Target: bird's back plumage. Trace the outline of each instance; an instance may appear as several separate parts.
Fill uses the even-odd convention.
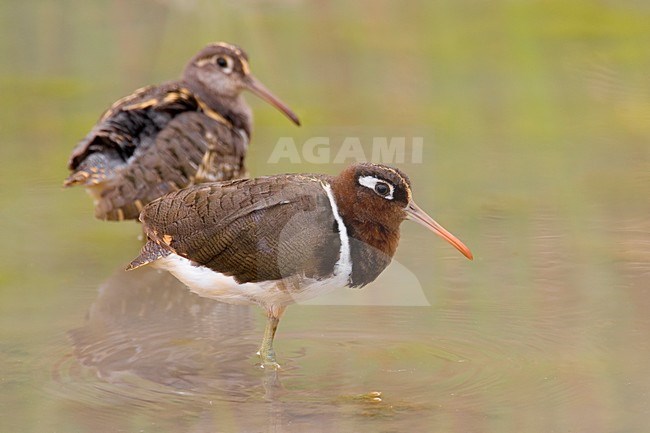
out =
[[[118,101],[104,113],[97,124],[72,152],[68,165],[72,173],[64,182],[66,186],[81,184],[90,188],[96,200],[95,213],[98,218],[111,220],[136,219],[145,204],[167,193],[188,186],[195,177],[208,148],[214,149],[219,156],[214,163],[218,165],[212,169],[222,177],[213,180],[229,179],[244,174],[243,161],[247,146],[248,137],[242,132],[233,128],[229,122],[205,104],[200,97],[188,90],[180,81],[139,89],[131,95]]]
[[[194,186],[167,195],[149,204],[144,210],[141,217],[149,242],[213,271],[233,277],[238,283],[277,281],[297,275],[315,279],[328,278],[340,256],[341,242],[337,225],[327,193],[323,187],[329,179],[324,176],[282,175],[220,183],[210,183]],[[141,252],[146,256],[153,247],[149,246]],[[135,263],[142,262],[140,257]]]

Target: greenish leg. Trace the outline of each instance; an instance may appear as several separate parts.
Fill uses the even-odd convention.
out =
[[[280,367],[276,360],[275,352],[273,348],[273,342],[280,318],[284,311],[285,307],[272,307],[267,309],[267,315],[268,319],[260,349],[257,353],[261,359],[263,368],[271,368],[276,369]]]

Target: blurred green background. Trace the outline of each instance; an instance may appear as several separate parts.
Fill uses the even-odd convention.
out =
[[[291,431],[311,416],[320,421],[311,431],[435,431],[536,431],[642,432],[650,422],[650,346],[650,144],[650,4],[640,0],[361,1],[239,0],[4,1],[0,5],[0,92],[4,104],[0,116],[0,218],[4,247],[0,252],[0,431],[178,431]],[[258,393],[233,408],[228,402],[203,411],[177,397],[164,423],[157,423],[152,403],[119,410],[103,401],[103,394],[75,395],[76,388],[55,391],[50,372],[57,359],[71,351],[66,331],[81,326],[101,284],[138,253],[140,228],[135,224],[113,224],[93,220],[91,200],[81,189],[62,190],[68,154],[113,101],[141,86],[176,78],[189,58],[206,43],[220,40],[236,43],[248,52],[253,73],[297,112],[304,124],[299,129],[252,95],[247,98],[256,115],[248,162],[251,175],[310,171],[336,173],[346,164],[266,163],[280,137],[292,137],[298,145],[313,136],[330,136],[334,155],[344,135],[358,137],[370,154],[372,137],[423,137],[423,162],[399,164],[412,178],[418,203],[471,247],[477,259],[471,263],[415,225],[405,224],[397,261],[416,276],[431,308],[403,308],[298,306],[290,308],[278,334],[278,354],[295,361],[296,373],[286,372],[284,396],[271,417]],[[348,395],[384,389],[385,401],[380,408]],[[82,413],[100,403],[103,416],[90,427]],[[369,354],[358,347],[387,335],[391,337]],[[326,338],[330,327],[349,332],[341,343]],[[396,376],[402,363],[409,365],[408,377]],[[380,280],[374,285],[391,287],[400,280]],[[292,404],[307,399],[313,412]],[[454,370],[459,359],[474,370]],[[251,338],[262,334],[260,316]]]

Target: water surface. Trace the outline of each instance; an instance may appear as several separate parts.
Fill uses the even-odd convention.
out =
[[[644,432],[650,424],[650,199],[649,8],[642,2],[477,2],[248,2],[176,1],[5,2],[0,7],[0,87],[5,107],[0,118],[0,217],[4,246],[0,253],[0,432],[258,432],[449,431],[458,432]],[[89,197],[80,190],[61,190],[67,154],[111,102],[140,86],[174,77],[197,48],[214,39],[236,42],[248,49],[254,73],[301,115],[304,125],[298,130],[271,108],[249,96],[257,118],[248,161],[251,175],[308,171],[335,173],[352,160],[328,164],[308,160],[267,162],[279,137],[290,137],[299,145],[313,136],[330,136],[333,156],[346,136],[355,136],[371,156],[373,136],[423,137],[422,161],[398,163],[411,177],[418,203],[471,247],[477,259],[470,263],[449,246],[415,224],[405,223],[395,265],[362,293],[339,295],[288,308],[275,341],[282,370],[276,373],[259,369],[255,355],[265,324],[261,309],[221,304],[195,296],[169,275],[148,269],[127,273],[121,271],[140,249],[139,226],[94,221]]]

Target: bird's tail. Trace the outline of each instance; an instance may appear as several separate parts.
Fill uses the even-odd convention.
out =
[[[64,187],[68,187],[80,184],[84,184],[88,181],[91,176],[89,172],[81,170],[83,171],[78,171],[73,173],[64,180],[63,185]]]
[[[165,249],[155,242],[151,240],[148,240],[141,250],[139,256],[134,259],[126,268],[127,271],[136,269],[140,267],[148,264],[165,257],[171,254],[170,250]]]

